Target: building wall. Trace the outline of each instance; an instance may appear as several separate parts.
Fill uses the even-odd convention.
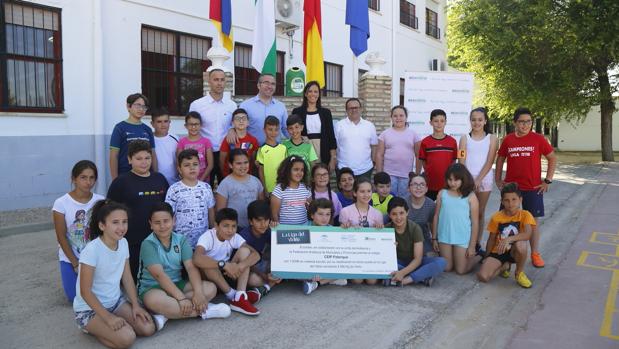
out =
[[[601,120],[600,109],[599,106],[591,109],[586,118],[582,123],[572,123],[565,121],[560,122],[558,128],[558,149],[565,151],[601,151]],[[619,120],[619,112],[616,111],[613,116],[613,151],[619,151]]]

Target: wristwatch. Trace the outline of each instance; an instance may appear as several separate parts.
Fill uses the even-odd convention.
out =
[[[219,269],[223,269],[225,265],[226,262],[224,260],[220,260],[219,259],[218,264]]]
[[[546,178],[543,180],[546,184],[551,184],[552,182],[553,181]]]

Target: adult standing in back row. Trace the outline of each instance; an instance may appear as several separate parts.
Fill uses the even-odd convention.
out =
[[[334,172],[336,167],[336,155],[337,143],[335,138],[332,115],[330,110],[321,106],[320,91],[320,87],[317,81],[311,81],[306,84],[303,93],[303,101],[302,106],[293,109],[292,114],[298,115],[302,119],[304,126],[302,131],[302,135],[309,138],[309,142],[313,145],[316,152],[319,156],[319,162],[328,165],[328,169],[330,174]]]
[[[273,98],[276,88],[276,80],[274,76],[270,74],[261,74],[258,79],[258,95],[250,98],[244,101],[240,104],[240,108],[244,109],[247,113],[249,117],[249,124],[247,131],[257,139],[259,147],[265,143],[264,122],[267,116],[273,115],[279,119],[282,134],[287,136],[286,126],[286,122],[288,114],[285,105],[277,99]],[[230,130],[228,139],[233,137],[233,130]]]
[[[502,189],[505,183],[516,182],[522,194],[522,208],[530,212],[535,218],[537,223],[538,218],[544,216],[543,193],[548,190],[555,172],[557,159],[552,146],[548,142],[543,135],[532,132],[532,112],[526,108],[518,108],[514,114],[515,132],[508,134],[503,140],[499,149],[496,164],[495,181],[498,188]],[[537,224],[532,229],[532,236],[530,240],[532,265],[538,268],[544,267],[544,262],[539,251],[540,232]],[[548,163],[545,179],[541,180],[541,159],[542,155],[547,159]],[[505,179],[502,179],[503,165],[507,160],[507,169]]]

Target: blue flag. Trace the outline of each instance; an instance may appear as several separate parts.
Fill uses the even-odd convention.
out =
[[[347,0],[346,7],[346,14],[345,23],[350,25],[350,46],[355,56],[358,56],[367,50],[367,40],[370,36],[369,24],[368,1],[362,0]]]

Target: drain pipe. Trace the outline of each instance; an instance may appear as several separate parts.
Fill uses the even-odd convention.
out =
[[[94,161],[98,169],[99,175],[95,192],[102,194],[106,193],[107,183],[109,170],[106,162],[105,149],[104,114],[103,110],[104,106],[103,101],[103,64],[102,53],[103,42],[102,19],[102,0],[92,0],[92,7],[93,14],[92,23],[93,46],[92,75],[93,89],[92,100],[93,135],[94,141]]]

